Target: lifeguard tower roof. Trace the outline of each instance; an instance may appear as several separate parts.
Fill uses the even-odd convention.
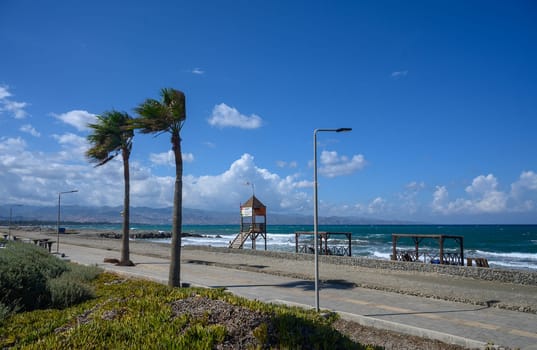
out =
[[[243,205],[242,203],[242,207],[250,207],[256,209],[266,208],[266,206],[254,195],[248,199]]]

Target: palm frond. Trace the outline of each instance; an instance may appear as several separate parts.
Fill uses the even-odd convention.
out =
[[[87,158],[92,162],[96,162],[98,166],[105,164],[124,150],[130,151],[132,147],[132,139],[134,136],[134,132],[130,125],[132,118],[126,113],[120,112],[114,111],[108,111],[97,117],[97,123],[87,124],[93,132],[86,137],[91,146],[86,153]]]
[[[138,106],[135,110],[139,117],[133,120],[133,126],[142,133],[152,133],[173,132],[181,127],[186,118],[185,109],[185,95],[180,91],[166,88],[161,90],[161,102],[154,99],[148,99]]]

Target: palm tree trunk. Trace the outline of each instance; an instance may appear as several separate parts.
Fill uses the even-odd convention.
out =
[[[122,239],[121,254],[120,265],[125,266],[132,266],[133,264],[130,260],[129,236],[130,218],[130,181],[129,160],[130,152],[127,150],[123,150],[122,153],[124,172],[124,201],[123,216]]]
[[[172,287],[181,287],[180,276],[181,246],[182,234],[182,184],[183,164],[181,150],[181,141],[178,129],[172,132],[172,146],[175,158],[176,176],[174,190],[173,210],[172,217],[172,231],[171,254],[171,260],[170,265],[168,285]]]

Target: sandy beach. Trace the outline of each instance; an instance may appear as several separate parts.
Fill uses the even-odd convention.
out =
[[[320,268],[320,279],[324,281],[350,284],[361,287],[429,298],[434,298],[532,313],[537,313],[537,286],[495,281],[487,281],[445,274],[351,266],[327,263],[321,263]],[[314,276],[313,256],[296,260],[295,253],[278,253],[276,257],[262,251],[240,250],[199,246],[185,246],[182,250],[182,264],[202,264],[312,280]],[[100,237],[101,231],[88,231],[71,234],[61,234],[60,239],[60,252],[62,243],[90,247],[107,249],[110,253],[106,258],[119,258],[120,240]],[[131,253],[162,258],[170,258],[169,245],[142,240],[131,240],[130,245]],[[11,235],[21,239],[40,239],[47,238],[53,241],[57,240],[56,232],[22,229],[11,229]],[[51,247],[55,251],[56,243]]]

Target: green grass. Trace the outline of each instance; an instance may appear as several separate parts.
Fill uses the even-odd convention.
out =
[[[376,349],[357,344],[335,330],[332,325],[337,319],[336,315],[322,316],[315,312],[298,308],[268,304],[237,297],[221,289],[174,288],[148,281],[121,278],[116,275],[105,273],[95,267],[87,267],[68,263],[31,244],[10,242],[0,252],[0,348],[31,349],[104,349],[214,349],[217,345],[233,340],[227,324],[212,319],[211,311],[203,309],[204,314],[196,316],[186,311],[197,301],[219,300],[238,308],[228,308],[244,316],[244,309],[254,311],[261,321],[247,330],[255,339],[254,349]],[[182,299],[186,300],[177,306]]]
[[[136,280],[124,280],[114,274],[104,273],[92,282],[96,298],[66,308],[29,311],[12,315],[0,326],[0,348],[9,347],[29,349],[55,349],[59,348],[74,349],[78,348],[91,349],[131,349],[212,349],[226,340],[227,331],[224,325],[208,323],[203,317],[195,318],[186,313],[173,318],[171,306],[172,302],[194,296],[220,300],[270,315],[270,324],[265,323],[252,330],[258,342],[257,348],[302,349],[375,349],[354,343],[331,327],[337,316],[323,317],[313,311],[262,303],[233,296],[221,289],[173,288],[152,282]],[[269,334],[269,329],[275,330],[274,334]]]

